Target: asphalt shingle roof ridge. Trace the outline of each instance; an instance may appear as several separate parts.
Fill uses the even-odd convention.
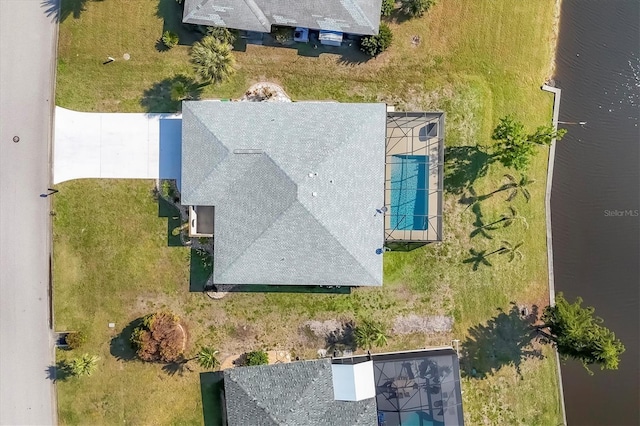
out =
[[[259,5],[253,0],[244,0],[245,3],[263,27],[269,32],[271,31],[271,27],[272,23],[270,21],[263,12]]]
[[[327,232],[350,257],[365,271],[367,275],[373,282],[377,282],[377,279],[373,276],[371,274],[364,266],[357,257],[353,255],[353,253],[344,246],[339,238],[334,235],[329,228],[325,226],[322,222],[320,222],[314,214],[309,211],[303,203],[300,203],[301,207],[306,211],[307,211],[314,221],[316,221],[321,227],[327,231]]]
[[[201,115],[197,113],[193,110],[189,108],[189,113],[196,118],[197,122],[201,124],[218,143],[223,146],[227,153],[224,158],[221,159],[204,175],[208,178],[217,170],[218,166],[224,162],[227,158],[230,151],[229,150],[225,143],[221,141],[207,124],[202,120]],[[202,179],[200,183],[196,186],[192,188],[191,193],[197,193],[200,188],[207,183],[207,179]]]
[[[263,235],[269,231],[273,225],[275,223],[284,215],[285,215],[294,204],[299,202],[296,197],[292,203],[285,209],[276,216],[274,216],[274,220],[259,234],[255,237],[251,244],[248,244],[243,251],[236,256],[234,261],[228,264],[225,270],[228,270],[241,259],[243,254],[247,252],[251,247],[255,241],[256,241]],[[296,188],[297,193],[297,184],[289,176],[270,156],[265,153],[265,155],[271,159],[272,163],[282,171],[285,176],[293,183]]]
[[[378,280],[370,273],[357,256],[342,243],[342,239],[338,236],[337,236],[332,232],[333,230],[330,226],[326,226],[323,222],[318,219],[317,216],[307,209],[305,205],[301,203],[302,205],[316,220],[336,241],[366,272],[369,278],[373,279],[374,283]],[[350,133],[344,141],[337,145],[325,156],[323,160],[317,164],[317,169],[321,165],[326,163],[332,158],[332,154],[337,151],[342,147],[348,144],[354,138],[357,133],[354,128],[354,131]],[[365,127],[362,123],[358,123],[361,127]]]
[[[255,397],[250,394],[246,388],[231,375],[227,375],[226,380],[227,378],[236,385],[237,388],[240,389],[243,394],[246,395],[246,400],[250,401],[254,406],[264,413],[264,417],[262,418],[267,418],[273,421],[274,426],[276,426],[279,424],[277,419],[275,419],[273,415],[269,412],[265,406],[261,403]]]

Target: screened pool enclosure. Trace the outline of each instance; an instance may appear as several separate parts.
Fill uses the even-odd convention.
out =
[[[387,112],[387,119],[385,186],[385,241],[390,242],[433,242],[442,240],[442,199],[444,143],[444,114],[437,112]]]

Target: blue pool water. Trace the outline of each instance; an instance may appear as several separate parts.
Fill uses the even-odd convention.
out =
[[[391,228],[399,230],[426,230],[428,226],[427,216],[428,208],[428,156],[408,155],[394,155],[391,167],[391,201],[390,210]]]

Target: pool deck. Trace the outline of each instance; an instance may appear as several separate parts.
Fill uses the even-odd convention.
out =
[[[388,116],[386,161],[385,174],[385,204],[389,209],[385,217],[385,240],[390,241],[442,241],[442,190],[444,122],[444,115],[440,113],[396,113],[390,111]],[[391,217],[394,213],[391,207],[391,178],[395,155],[429,156],[428,171],[428,226],[426,230],[398,230],[391,227]],[[435,135],[430,135],[426,130],[429,123],[435,123],[437,130]]]

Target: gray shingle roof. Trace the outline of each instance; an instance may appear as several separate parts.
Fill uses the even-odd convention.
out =
[[[183,22],[187,23],[218,26],[244,30],[263,32],[271,32],[271,25],[278,25],[339,31],[354,34],[370,35],[378,33],[382,0],[326,0],[320,1],[254,0],[185,0]]]
[[[224,383],[228,426],[237,426],[289,425],[294,426],[368,426],[377,424],[377,415],[375,397],[357,402],[334,401],[332,380],[331,359],[322,359],[264,366],[232,368],[224,371]]]
[[[215,206],[214,284],[362,285],[382,285],[382,256],[375,253],[384,243],[383,216],[374,214],[384,203],[386,105],[382,104],[299,103],[268,103],[196,101],[183,103],[182,186],[182,204]]]

